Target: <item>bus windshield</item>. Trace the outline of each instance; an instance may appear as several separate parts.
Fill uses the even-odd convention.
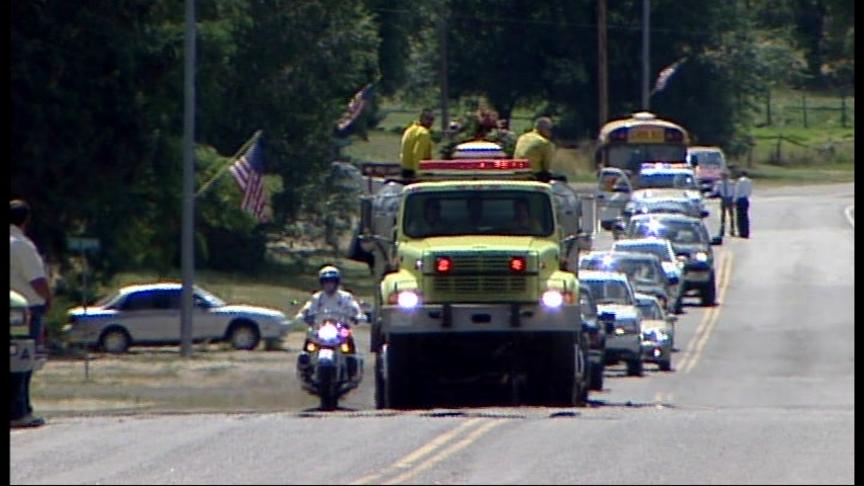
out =
[[[621,145],[611,145],[608,150],[608,165],[614,167],[637,167],[641,164],[647,162],[666,162],[685,161],[686,157],[686,146],[682,144],[623,144]]]

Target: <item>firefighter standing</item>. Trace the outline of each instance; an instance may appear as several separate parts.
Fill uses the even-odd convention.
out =
[[[533,131],[522,134],[516,142],[514,154],[514,158],[519,159],[530,159],[533,170],[539,180],[546,181],[550,180],[550,170],[555,147],[551,141],[552,122],[550,118],[546,117],[541,117],[536,120]]]
[[[417,170],[421,160],[431,159],[432,151],[432,145],[430,128],[434,122],[435,117],[431,110],[425,108],[421,113],[418,121],[415,122],[404,131],[402,139],[400,157],[403,179],[412,179]]]

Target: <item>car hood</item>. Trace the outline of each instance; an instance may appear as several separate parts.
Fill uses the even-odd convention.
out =
[[[278,310],[255,306],[247,305],[227,305],[209,309],[210,313],[224,315],[253,315],[277,319],[285,319],[286,317],[284,313]]]
[[[642,328],[643,332],[651,330],[662,329],[666,330],[670,327],[668,323],[664,320],[650,319],[651,320],[643,319],[642,322]]]
[[[613,304],[597,304],[597,310],[598,316],[603,313],[607,312],[616,314],[616,318],[619,313],[628,311],[628,310],[632,311],[635,307],[631,305]]]
[[[709,245],[704,244],[700,243],[692,244],[679,244],[673,243],[673,248],[676,255],[678,255],[686,253],[688,256],[700,251],[708,253],[710,249]]]

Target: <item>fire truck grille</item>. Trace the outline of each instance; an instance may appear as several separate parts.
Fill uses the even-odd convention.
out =
[[[455,275],[451,276],[436,276],[434,279],[434,289],[436,293],[477,294],[504,294],[525,292],[527,286],[526,277],[522,276],[484,275]]]

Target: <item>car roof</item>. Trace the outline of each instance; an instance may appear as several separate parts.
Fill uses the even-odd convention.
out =
[[[579,280],[614,280],[627,282],[628,278],[626,274],[619,272],[613,272],[597,270],[579,270]]]
[[[662,238],[654,236],[649,237],[626,239],[617,240],[613,242],[613,249],[615,245],[625,246],[635,246],[654,245],[671,246],[671,242],[666,238]]]
[[[182,289],[182,283],[176,282],[156,282],[158,283],[142,284],[135,284],[122,287],[118,292],[122,295],[126,295],[134,292],[160,290],[173,290]],[[194,289],[198,290],[199,289],[196,285]]]
[[[701,223],[700,219],[694,217],[681,214],[667,213],[651,213],[647,214],[638,214],[631,217],[631,221],[637,221],[655,219],[661,221],[665,221],[670,220],[674,221],[691,222]]]
[[[616,257],[614,258],[633,260],[660,260],[655,254],[646,252],[634,251],[615,250],[611,253]]]

